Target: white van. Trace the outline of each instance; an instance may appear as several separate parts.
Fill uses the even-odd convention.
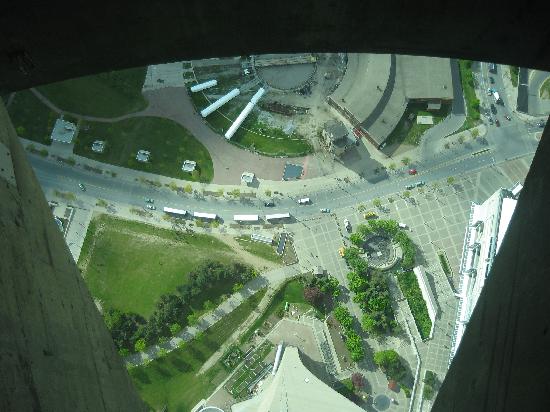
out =
[[[297,203],[301,205],[305,205],[310,203],[310,198],[302,198],[298,200]]]

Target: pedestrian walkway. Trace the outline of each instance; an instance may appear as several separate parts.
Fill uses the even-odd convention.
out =
[[[223,354],[223,349],[227,347],[235,341],[236,337],[250,326],[256,317],[260,315],[267,305],[275,287],[287,278],[294,276],[298,273],[296,266],[292,265],[270,271],[252,280],[245,285],[242,290],[232,295],[215,309],[202,316],[198,321],[196,325],[186,327],[174,337],[164,344],[159,344],[148,347],[145,351],[127,356],[124,360],[128,365],[139,366],[159,357],[165,351],[169,352],[177,348],[183,342],[187,342],[216,323],[234,310],[245,300],[265,287],[269,287],[268,291],[256,309],[237,331],[232,335],[217,352],[215,360],[208,360],[203,366],[200,371],[205,370]]]

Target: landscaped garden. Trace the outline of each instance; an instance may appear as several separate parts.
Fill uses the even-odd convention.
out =
[[[51,110],[45,105],[29,90],[24,90],[16,93],[14,98],[11,104],[8,108],[8,112],[14,127],[18,136],[24,138],[48,145],[51,144],[50,136],[56,120],[59,116],[57,113]]]
[[[79,260],[79,266],[94,298],[100,301],[106,321],[117,347],[124,354],[163,340],[173,335],[190,322],[196,322],[199,315],[216,307],[223,299],[234,291],[234,286],[244,284],[257,274],[251,267],[238,262],[237,255],[228,245],[208,235],[180,233],[140,223],[125,221],[104,215],[91,221]]]
[[[197,374],[206,360],[211,357],[234,332],[249,316],[261,300],[265,293],[265,289],[249,298],[218,322],[194,339],[184,344],[179,348],[143,366],[131,368],[129,372],[142,397],[149,406],[157,411],[165,407],[170,411],[189,411],[202,399],[207,397],[229,375],[229,371],[225,369],[221,362],[217,363],[203,374]]]
[[[397,326],[391,305],[389,290],[385,272],[370,268],[366,257],[362,254],[368,247],[368,240],[379,237],[390,239],[399,245],[402,255],[401,262],[394,269],[399,285],[408,303],[420,334],[423,339],[428,338],[432,325],[428,313],[426,304],[422,296],[418,282],[412,270],[415,264],[416,248],[414,244],[410,239],[399,227],[398,222],[391,220],[372,220],[365,224],[359,225],[350,238],[355,247],[345,249],[344,256],[348,265],[352,271],[348,275],[350,290],[354,293],[353,300],[358,303],[364,314],[361,323],[364,331],[376,335],[382,335],[391,331]]]
[[[182,126],[172,120],[154,117],[135,117],[112,123],[98,122],[82,122],[74,149],[74,153],[102,162],[143,171],[186,180],[201,182],[210,182],[213,178],[213,167],[212,160],[206,148]],[[106,147],[104,153],[97,153],[92,151],[92,143],[96,140],[106,141]],[[183,160],[192,160],[197,163],[196,170],[190,173],[182,171]],[[137,150],[146,150],[150,152],[150,160],[146,162],[140,162],[136,160]]]
[[[310,143],[304,138],[297,134],[288,135],[278,128],[271,127],[258,120],[258,113],[253,111],[242,124],[230,141],[234,144],[247,149],[252,149],[262,154],[269,156],[302,156],[312,152],[313,149]],[[227,105],[214,112],[207,116],[206,120],[210,127],[216,132],[223,135],[229,128],[233,121],[244,107],[238,107],[234,104],[228,103]],[[190,93],[192,101],[198,113],[210,104],[207,98],[201,93]]]
[[[82,115],[110,118],[140,111],[146,108],[148,104],[141,92],[147,70],[146,66],[129,69],[109,72],[67,80],[38,87],[37,89],[61,110]]]
[[[460,129],[460,131],[470,129],[480,123],[480,102],[476,95],[474,86],[475,84],[472,71],[472,61],[468,60],[459,60],[459,65],[461,81],[464,96],[466,103],[466,121]]]
[[[450,104],[442,104],[440,110],[427,110],[427,103],[409,103],[405,112],[397,125],[387,138],[386,145],[397,144],[419,145],[422,135],[429,129],[440,122],[448,116],[450,109]],[[433,125],[419,124],[417,122],[417,116],[431,116],[433,120]]]
[[[281,256],[276,253],[275,248],[271,245],[259,242],[252,241],[250,238],[250,235],[243,235],[235,238],[238,243],[248,252],[264,259],[278,264],[282,264],[282,260]]]

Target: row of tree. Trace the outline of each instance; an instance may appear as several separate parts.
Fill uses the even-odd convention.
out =
[[[357,362],[364,358],[364,352],[363,343],[361,338],[355,331],[353,327],[353,318],[347,308],[339,305],[335,308],[333,313],[335,317],[343,328],[344,329],[345,341],[347,348],[350,353],[352,360]]]
[[[192,320],[196,320],[197,316],[193,312],[193,308],[212,307],[212,302],[206,299],[210,290],[215,288],[221,293],[230,292],[233,285],[238,283],[243,284],[257,275],[253,268],[239,263],[226,264],[216,261],[205,261],[188,274],[188,282],[176,288],[180,294],[167,294],[160,296],[154,312],[147,320],[140,315],[133,313],[127,313],[114,309],[107,310],[104,314],[105,321],[110,331],[115,344],[122,355],[126,355],[132,352],[140,352],[148,345],[165,342],[168,338],[178,332]]]

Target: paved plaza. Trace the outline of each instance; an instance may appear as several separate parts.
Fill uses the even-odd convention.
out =
[[[417,264],[423,265],[440,311],[436,321],[433,338],[422,343],[405,301],[399,301],[396,314],[402,326],[405,321],[410,328],[421,360],[417,393],[413,401],[415,409],[421,401],[422,379],[426,370],[434,371],[441,383],[448,368],[451,336],[454,324],[458,301],[454,294],[459,285],[459,267],[471,202],[482,203],[500,187],[509,188],[518,181],[523,182],[529,169],[533,156],[529,155],[494,166],[487,167],[478,171],[455,176],[455,180],[451,185],[444,180],[411,190],[407,200],[401,192],[382,198],[382,206],[379,210],[372,206],[372,199],[357,199],[357,205],[364,204],[367,210],[375,210],[382,219],[394,219],[408,225],[408,234],[418,247]],[[303,270],[310,270],[318,264],[346,286],[348,269],[343,258],[338,255],[338,248],[350,244],[349,235],[343,227],[343,220],[347,217],[355,231],[356,225],[367,222],[355,206],[336,210],[332,214],[322,215],[287,226],[288,230],[293,233],[297,253]],[[408,400],[400,398],[387,389],[387,383],[384,376],[370,365],[371,351],[367,350],[367,360],[364,365],[359,365],[368,380],[373,394],[385,394],[398,400],[400,405],[391,405],[389,410],[407,410]],[[367,339],[368,345],[374,350],[394,348],[408,363],[414,375],[416,367],[415,353],[409,339],[401,337],[391,337],[381,344],[373,339]],[[437,254],[442,250],[447,257],[453,274],[449,279],[443,271]],[[357,317],[361,313],[351,308]]]

